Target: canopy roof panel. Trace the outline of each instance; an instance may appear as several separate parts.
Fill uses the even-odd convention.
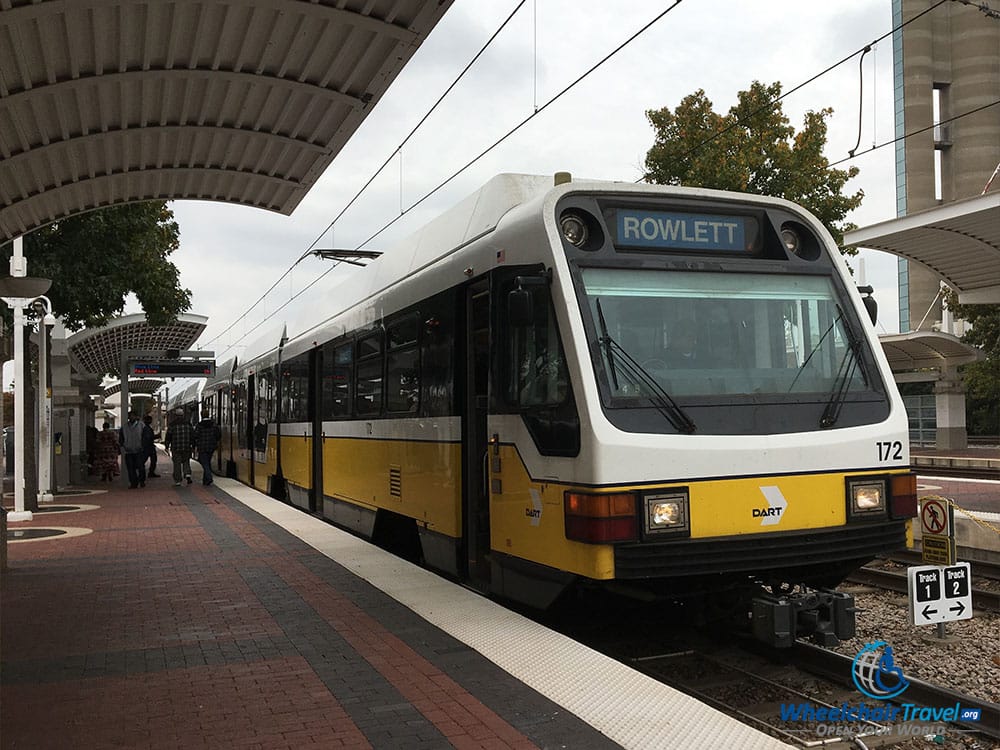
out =
[[[958,292],[961,303],[1000,303],[1000,191],[943,205],[936,208],[849,232],[844,237],[845,244],[886,251],[919,262],[938,274],[950,286]]]
[[[202,334],[207,324],[208,317],[181,313],[174,324],[166,326],[150,326],[143,314],[135,314],[116,319],[103,328],[85,329],[67,338],[67,353],[75,369],[79,372],[100,377],[109,373],[116,373],[121,365],[121,355],[124,350],[143,351],[176,350],[189,350]]]
[[[146,0],[137,3],[102,0],[0,0],[0,243],[70,214],[128,201],[185,198],[233,202],[290,214],[339,152],[451,4],[452,0]]]
[[[964,343],[956,336],[940,332],[924,331],[917,331],[903,334],[880,335],[879,339],[891,369],[894,373],[933,368],[951,368],[975,362],[985,358],[984,354],[981,350]]]
[[[128,389],[130,394],[152,394],[161,388],[167,380],[157,378],[128,378]],[[120,393],[122,385],[120,381],[104,386],[103,394],[105,399]]]

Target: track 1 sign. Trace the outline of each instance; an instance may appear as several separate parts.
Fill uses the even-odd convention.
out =
[[[921,566],[908,568],[908,581],[910,616],[911,622],[915,625],[926,625],[972,618],[971,571],[970,563],[965,562],[950,566]]]

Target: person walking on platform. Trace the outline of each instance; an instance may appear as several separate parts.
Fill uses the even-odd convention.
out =
[[[144,428],[143,431],[143,439],[144,453],[143,462],[149,460],[149,467],[146,474],[148,478],[160,477],[155,471],[157,463],[157,451],[155,445],[156,436],[152,429],[152,418],[149,414],[143,417]]]
[[[164,447],[170,454],[173,465],[173,477],[175,486],[180,486],[185,479],[188,484],[192,483],[190,461],[195,440],[195,430],[185,418],[182,409],[176,409],[173,414],[164,439]]]
[[[95,469],[103,481],[111,482],[120,472],[118,458],[120,451],[120,442],[118,434],[112,430],[110,422],[104,422],[102,431],[97,434],[95,454]]]
[[[211,418],[210,411],[206,408],[202,413],[202,419],[195,429],[195,438],[198,454],[198,461],[203,469],[203,484],[207,486],[213,484],[213,475],[211,467],[212,455],[216,449],[221,439],[221,431],[219,427]]]
[[[145,486],[146,475],[145,470],[145,452],[143,436],[144,430],[149,429],[145,424],[140,421],[135,412],[128,412],[128,422],[121,427],[119,440],[123,452],[124,462],[128,475],[130,489]]]

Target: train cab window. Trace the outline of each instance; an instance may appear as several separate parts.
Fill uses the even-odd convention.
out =
[[[389,349],[387,356],[386,387],[386,401],[387,411],[391,413],[417,413],[419,409],[420,389],[419,351],[417,347],[418,321],[417,316],[411,316],[388,326],[387,331],[387,338]]]
[[[520,412],[539,452],[545,455],[577,455],[580,447],[580,425],[548,285],[528,286],[531,297],[531,320],[520,324],[506,323],[505,362],[506,402]],[[500,286],[505,297],[512,291],[514,283]]]
[[[508,380],[508,402],[523,407],[530,407],[559,404],[566,400],[568,387],[568,376],[565,359],[559,339],[554,315],[551,309],[547,288],[537,287],[530,290],[533,297],[533,321],[527,325],[510,325],[508,357],[510,376]]]
[[[353,343],[343,343],[339,345],[328,343],[322,349],[323,372],[321,392],[321,413],[324,420],[350,416],[352,412],[351,405],[351,393],[353,381]]]
[[[357,348],[356,382],[355,403],[357,416],[376,416],[380,414],[382,409],[383,379],[383,345],[381,331],[358,339]]]

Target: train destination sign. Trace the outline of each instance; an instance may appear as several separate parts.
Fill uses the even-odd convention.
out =
[[[965,562],[947,566],[929,566],[909,567],[908,572],[908,581],[910,616],[911,622],[915,625],[927,625],[972,618],[971,571],[970,563]]]
[[[154,361],[134,362],[129,365],[130,374],[138,376],[167,377],[214,377],[216,369],[215,360],[170,360],[166,361]]]
[[[653,249],[679,249],[733,253],[749,253],[748,239],[756,236],[756,220],[751,217],[730,215],[653,211],[622,208],[617,210],[617,245]]]

